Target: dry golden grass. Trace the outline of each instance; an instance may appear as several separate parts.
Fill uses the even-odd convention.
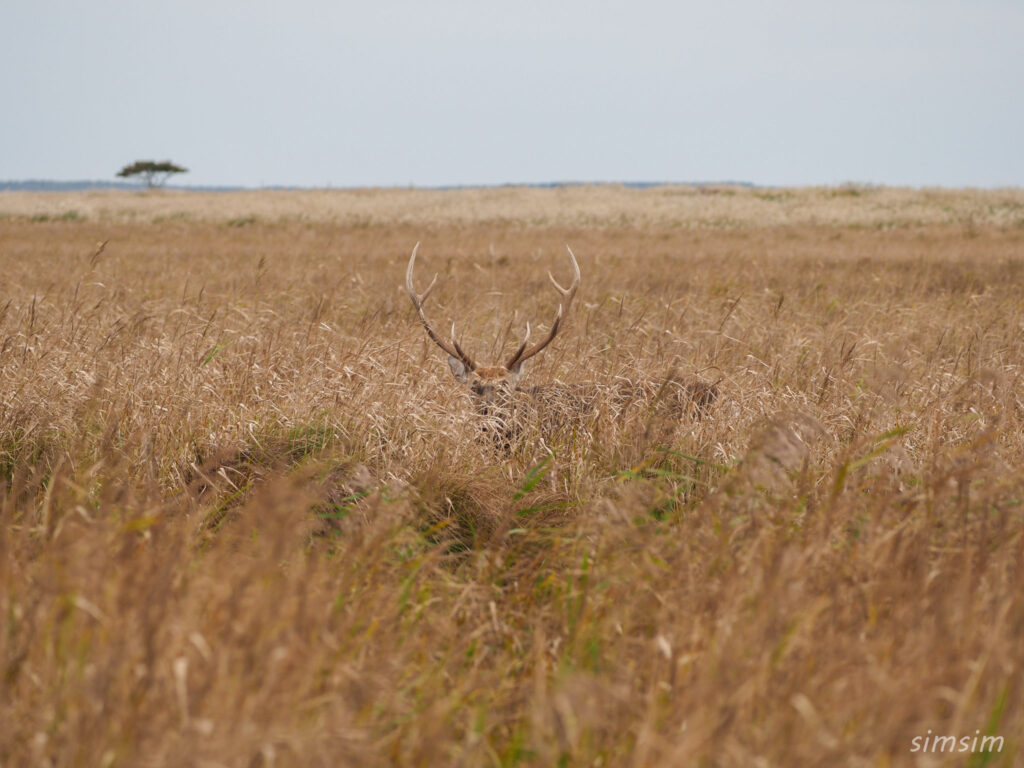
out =
[[[1024,405],[1021,193],[806,190],[700,192],[575,189],[559,190],[397,191],[199,195],[0,195],[0,749],[0,765],[468,765],[1018,765],[1022,759],[1024,656]],[[669,423],[643,407],[599,415],[552,436],[539,424],[508,457],[481,440],[472,405],[419,325],[402,285],[405,261],[419,239],[421,276],[441,272],[431,311],[440,328],[455,318],[468,346],[482,358],[510,351],[527,319],[545,328],[555,305],[545,271],[564,276],[566,241],[579,257],[584,281],[566,328],[528,374],[529,384],[587,381],[611,391],[624,378],[656,381],[674,373],[720,380],[721,397],[705,420]],[[1002,751],[948,755],[910,751],[926,735],[1003,736]]]
[[[76,193],[0,192],[0,217],[115,222],[229,222],[235,224],[295,222],[339,224],[353,226],[404,225],[422,228],[487,224],[514,227],[614,228],[631,227],[733,229],[770,226],[831,225],[885,229],[934,225],[1024,227],[1024,189],[977,190],[909,189],[849,185],[829,188],[771,188],[662,186],[642,189],[600,185],[547,188],[507,187],[476,189],[393,189],[253,191],[226,194],[160,190],[149,192],[102,190]]]

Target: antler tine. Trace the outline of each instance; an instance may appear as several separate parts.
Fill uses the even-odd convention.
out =
[[[437,279],[437,273],[423,294],[417,295],[413,285],[413,271],[419,243],[417,242],[412,252],[406,272],[406,287],[413,304],[417,311],[421,322],[429,337],[444,351],[452,357],[460,360],[471,370],[475,370],[476,366],[472,359],[468,356],[454,340],[450,344],[442,339],[433,329],[423,310],[423,303],[435,286]]]
[[[563,315],[563,308],[569,308],[579,287],[581,280],[581,275],[578,263],[571,249],[566,245],[573,266],[574,274],[573,281],[568,289],[562,287],[549,270],[549,278],[558,292],[562,295],[564,302],[559,304],[558,310],[550,331],[546,338],[527,350],[526,343],[529,337],[529,325],[527,325],[527,334],[522,343],[505,367],[510,370],[516,365],[521,363],[542,351],[554,338],[558,333]]]
[[[559,331],[563,313],[563,305],[560,303],[550,331],[544,339],[528,349],[525,349],[526,345],[525,338],[523,343],[512,358],[508,362],[505,367],[510,371],[515,366],[524,362],[539,353],[552,341]]]
[[[531,333],[531,329],[528,321],[526,327],[526,332],[519,347],[510,359],[506,366],[507,370],[519,360],[525,349]]]
[[[549,270],[549,278],[555,287],[562,295],[566,299],[565,304],[568,309],[580,284],[581,276],[579,266],[573,253],[567,244],[566,246],[574,269],[574,276],[573,281],[569,289],[562,288],[560,284],[555,279]]]

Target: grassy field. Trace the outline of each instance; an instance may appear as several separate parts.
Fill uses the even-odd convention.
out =
[[[1021,765],[1024,759],[1024,191],[572,187],[563,189],[409,190],[226,193],[0,194],[0,766],[491,766],[603,766]],[[720,397],[704,419],[669,419],[644,403],[587,414],[556,434],[535,423],[509,454],[482,440],[474,406],[420,326],[402,284],[411,248],[419,240],[419,286],[441,273],[428,310],[440,329],[455,321],[465,346],[485,361],[509,354],[527,323],[545,332],[557,302],[546,271],[568,283],[567,242],[579,258],[584,281],[563,331],[527,374],[529,384],[591,382],[597,389],[680,374],[718,383]]]

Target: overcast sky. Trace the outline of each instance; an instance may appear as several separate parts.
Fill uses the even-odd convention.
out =
[[[136,159],[169,159],[191,169],[179,182],[196,185],[417,186],[564,181],[662,181],[741,180],[767,185],[837,184],[848,181],[917,186],[1024,186],[1024,3],[1019,0],[858,0],[854,2],[731,0],[680,2],[578,0],[516,3],[281,0],[4,0],[0,16],[0,179],[112,179],[119,168]]]

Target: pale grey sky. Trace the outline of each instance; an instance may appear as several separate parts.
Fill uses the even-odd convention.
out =
[[[121,166],[136,159],[170,159],[192,170],[177,182],[196,185],[282,185],[323,186],[491,184],[524,182],[742,180],[768,185],[835,184],[847,181],[918,186],[1023,186],[1024,178],[1024,3],[1017,0],[925,0],[656,2],[652,0],[485,3],[462,0],[351,2],[234,0],[4,0],[0,16],[0,179],[111,179]]]

